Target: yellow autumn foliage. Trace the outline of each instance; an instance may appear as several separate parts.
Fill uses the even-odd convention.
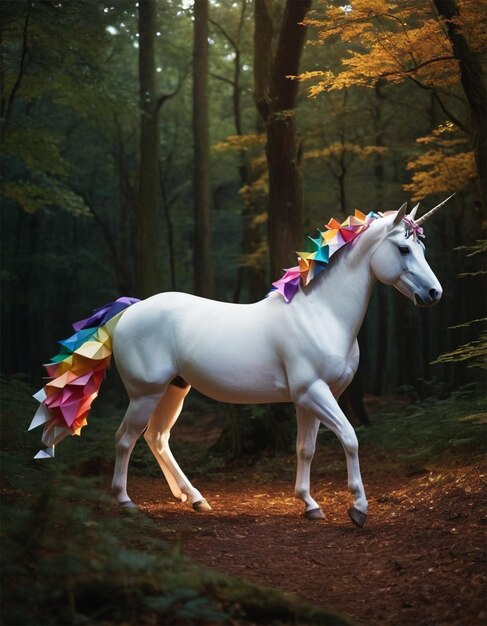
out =
[[[250,134],[238,135],[229,135],[225,140],[218,143],[213,146],[213,151],[218,152],[228,151],[239,152],[244,151],[264,146],[266,141],[266,136],[264,132],[260,134],[256,133]]]
[[[431,194],[447,192],[457,192],[466,186],[466,184],[477,176],[474,154],[469,148],[467,140],[450,121],[440,125],[428,135],[417,139],[416,144],[427,146],[427,151],[416,156],[409,161],[406,167],[413,172],[411,182],[402,188],[411,193],[413,201],[417,201]]]
[[[389,0],[354,0],[353,4],[339,6],[326,4],[323,18],[311,18],[304,22],[317,32],[319,44],[332,37],[337,38],[346,46],[347,54],[342,61],[342,66],[336,73],[328,70],[304,72],[295,79],[314,82],[309,88],[309,96],[316,96],[321,92],[357,86],[374,87],[378,81],[397,83],[410,79],[427,88],[443,89],[459,84],[459,70],[442,22],[435,13],[430,3],[417,0],[404,0],[396,2]],[[487,13],[484,2],[477,0],[458,0],[460,15],[454,20],[456,25],[468,38],[473,50],[480,53],[487,49]]]
[[[439,150],[430,150],[407,164],[407,168],[414,171],[411,183],[404,185],[404,189],[411,193],[412,201],[418,201],[432,194],[443,192],[456,192],[464,187],[468,182],[476,177],[475,159],[472,151],[459,152],[451,155],[446,155]]]
[[[346,153],[357,156],[362,159],[374,154],[381,154],[387,151],[386,147],[372,146],[361,146],[357,144],[349,142],[335,142],[323,148],[309,150],[305,151],[303,155],[304,159],[322,159],[338,157]]]

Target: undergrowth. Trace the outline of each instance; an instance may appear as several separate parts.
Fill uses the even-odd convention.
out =
[[[452,393],[446,399],[433,396],[408,405],[401,396],[391,401],[389,408],[370,416],[370,424],[355,427],[360,447],[360,455],[386,459],[388,466],[407,476],[423,473],[429,470],[471,465],[484,459],[487,451],[487,402],[483,392],[472,385]],[[296,472],[295,453],[263,458],[254,463],[256,480],[269,481],[275,476],[292,482]],[[327,458],[326,450],[343,451],[336,435],[321,425],[318,436],[317,454],[321,453]],[[313,471],[326,471],[327,467],[321,467],[316,460]]]
[[[2,379],[2,426],[1,430],[2,502],[1,549],[2,591],[1,622],[7,626],[88,624],[93,626],[161,624],[182,625],[231,624],[235,626],[255,624],[327,624],[331,626],[350,624],[345,619],[278,591],[231,578],[197,566],[183,555],[179,544],[167,544],[158,538],[155,522],[139,514],[120,515],[112,499],[103,494],[100,483],[112,464],[113,436],[118,420],[107,418],[81,438],[70,438],[62,443],[63,451],[55,460],[36,461],[31,458],[39,447],[39,429],[33,433],[25,432],[37,405],[29,398],[32,391],[25,380],[17,378],[9,380]]]
[[[112,470],[114,452],[113,437],[121,418],[104,409],[92,417],[81,438],[71,437],[64,441],[55,460],[35,461],[31,458],[40,447],[40,430],[25,432],[38,404],[31,397],[32,390],[26,380],[17,377],[9,380],[1,379],[2,419],[1,429],[2,501],[1,553],[3,598],[1,622],[7,625],[42,624],[91,624],[95,626],[118,624],[235,624],[345,624],[344,619],[279,592],[217,574],[197,566],[184,557],[178,544],[169,545],[160,540],[153,521],[141,515],[119,516],[112,499],[103,494]],[[469,388],[455,393],[446,399],[432,398],[375,415],[370,426],[356,428],[362,449],[376,450],[408,475],[432,468],[474,463],[485,455],[486,448],[485,399]],[[176,455],[182,463],[200,471],[223,470],[224,459],[210,454],[202,446],[177,446]],[[293,455],[283,454],[254,463],[254,474],[268,479],[275,475],[292,477],[295,468]],[[131,473],[160,475],[160,471],[146,445],[138,445],[132,461]],[[319,447],[332,447],[341,445],[333,434],[321,431]]]
[[[428,469],[474,464],[484,458],[487,448],[487,417],[485,397],[467,389],[455,392],[447,399],[430,398],[420,403],[411,405],[400,411],[382,414],[374,420],[372,428],[361,428],[359,432],[359,441],[364,445],[372,446],[391,456],[392,461],[400,466],[409,475]]]
[[[87,479],[71,478],[56,470],[44,472],[37,495],[28,495],[18,488],[4,487],[3,521],[1,534],[2,544],[2,623],[10,625],[59,624],[135,624],[193,624],[258,623],[347,624],[345,620],[289,596],[215,573],[195,565],[185,558],[177,544],[170,546],[155,538],[157,533],[150,520],[141,515],[113,516],[113,503],[106,500]]]

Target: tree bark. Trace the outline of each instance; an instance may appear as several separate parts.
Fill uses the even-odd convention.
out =
[[[273,3],[269,0],[255,0],[254,65],[254,88],[256,105],[266,124],[267,138],[266,153],[269,173],[268,236],[271,276],[273,280],[279,277],[284,268],[295,262],[295,251],[301,244],[303,232],[303,210],[301,176],[299,166],[298,143],[296,137],[295,106],[298,84],[287,76],[299,74],[299,66],[306,35],[306,28],[301,24],[311,5],[311,0],[287,0],[284,10],[276,52],[272,57]]]
[[[208,0],[195,0],[194,7],[193,83],[193,127],[194,149],[194,175],[193,180],[194,190],[195,235],[193,260],[194,272],[194,288],[197,295],[211,298],[213,291],[213,283],[211,267],[211,234],[210,211],[210,182],[209,165],[210,161],[209,140],[208,81]]]
[[[156,0],[145,0],[139,3],[139,76],[141,119],[140,138],[139,208],[138,233],[138,258],[137,269],[138,281],[137,290],[140,297],[145,298],[157,293],[159,285],[157,252],[159,247],[157,238],[158,226],[158,204],[159,186],[158,167],[159,145],[157,109],[157,101],[155,89],[155,66],[154,47],[156,24]]]

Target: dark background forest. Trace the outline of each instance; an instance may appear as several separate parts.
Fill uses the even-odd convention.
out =
[[[182,290],[237,303],[260,300],[305,239],[333,216],[340,220],[357,208],[365,212],[395,210],[405,201],[422,200],[420,214],[454,191],[456,197],[426,225],[427,258],[445,289],[442,303],[433,309],[418,309],[390,289],[377,286],[361,335],[363,385],[366,393],[392,393],[402,386],[424,386],[423,379],[455,387],[476,378],[475,370],[453,363],[430,364],[443,354],[480,338],[485,312],[480,253],[484,234],[485,140],[481,146],[477,136],[481,113],[475,111],[462,63],[480,62],[483,38],[477,2],[471,2],[403,3],[400,11],[383,1],[384,15],[354,20],[354,4],[310,2],[196,2],[161,0],[138,3],[128,0],[67,2],[19,0],[2,4],[2,373],[23,372],[37,380],[56,340],[68,334],[70,322],[121,295],[144,297],[162,290]],[[454,35],[446,10],[463,10]],[[382,60],[370,41],[389,41]],[[344,65],[347,58],[360,54],[361,67]],[[474,343],[461,358],[475,356],[480,344]],[[302,73],[303,85],[286,77]],[[399,18],[410,31],[406,42]],[[365,16],[367,1],[356,5]],[[310,25],[298,25],[307,16]]]

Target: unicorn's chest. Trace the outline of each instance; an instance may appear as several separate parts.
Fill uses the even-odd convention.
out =
[[[314,313],[308,310],[294,316],[282,334],[282,343],[287,353],[292,352],[312,361],[323,361],[331,357],[343,361],[348,361],[353,353],[356,336],[347,321],[323,310]]]

